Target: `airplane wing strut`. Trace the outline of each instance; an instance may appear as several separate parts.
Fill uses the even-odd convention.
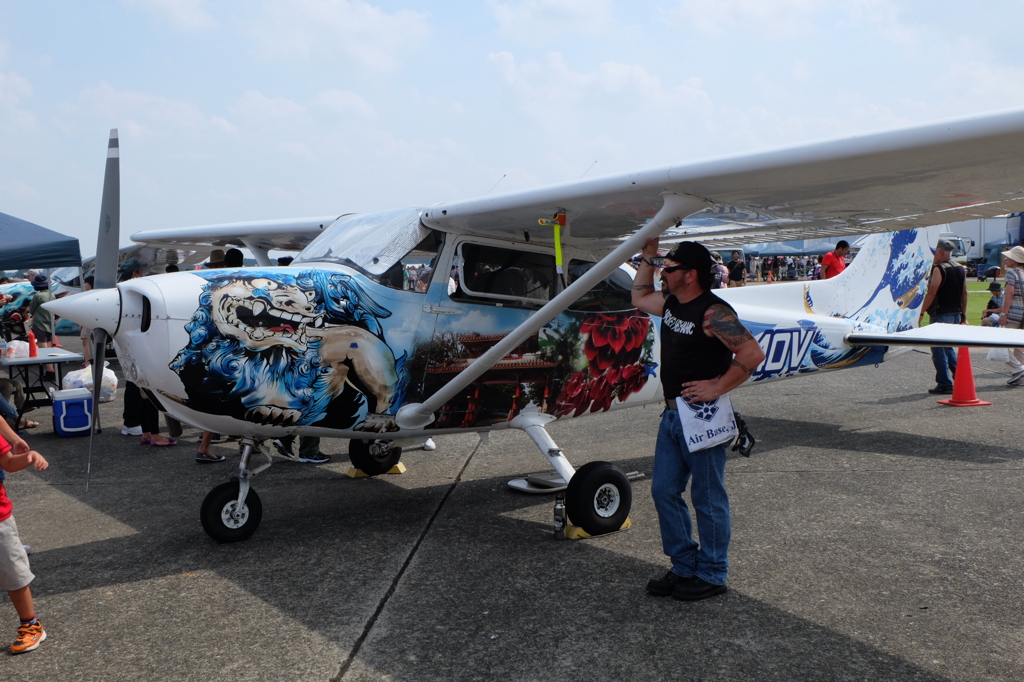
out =
[[[647,239],[657,236],[686,217],[708,207],[708,201],[693,196],[666,192],[661,194],[663,206],[651,220],[541,308],[422,403],[410,403],[400,408],[396,414],[396,421],[400,428],[416,429],[425,427],[434,420],[433,414],[462,390],[563,311],[581,296],[611,273],[630,257],[640,251]]]

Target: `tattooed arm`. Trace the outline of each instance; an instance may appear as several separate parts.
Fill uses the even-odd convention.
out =
[[[656,268],[649,263],[649,259],[657,256],[659,238],[652,238],[647,240],[642,251],[643,260],[639,264],[634,280],[632,290],[632,305],[645,312],[658,316],[662,316],[664,309],[664,297],[661,292],[655,289],[653,285],[656,274]]]
[[[703,328],[706,335],[718,337],[735,356],[729,368],[723,375],[711,380],[687,382],[683,384],[683,393],[685,398],[690,401],[696,400],[703,401],[713,400],[741,385],[748,379],[756,368],[765,358],[763,350],[747,329],[742,324],[732,309],[723,304],[714,304],[707,309],[703,322]]]

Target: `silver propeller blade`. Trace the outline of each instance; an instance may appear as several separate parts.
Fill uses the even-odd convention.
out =
[[[120,208],[119,142],[117,129],[111,129],[108,144],[99,223],[94,278],[94,289],[113,288],[116,284],[118,263]],[[107,336],[113,331],[95,327],[92,332],[92,371],[93,379],[92,428],[90,432],[86,488],[87,492],[91,473],[91,459],[95,433],[100,431],[98,406],[105,361]]]

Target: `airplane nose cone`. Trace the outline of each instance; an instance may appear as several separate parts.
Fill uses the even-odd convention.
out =
[[[118,328],[121,314],[121,299],[119,290],[115,288],[83,292],[46,303],[42,306],[52,313],[88,328],[98,328],[106,330],[112,336]]]

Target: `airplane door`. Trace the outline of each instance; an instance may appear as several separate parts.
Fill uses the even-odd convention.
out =
[[[424,356],[424,394],[429,395],[441,387],[526,319],[557,293],[554,255],[549,250],[465,238],[449,246],[442,263],[454,265],[450,277],[435,277],[430,284],[432,309],[435,315],[434,330]],[[557,365],[540,356],[541,334],[514,350],[442,408],[435,426],[439,428],[468,428],[506,422],[531,402],[541,408],[548,402]]]

